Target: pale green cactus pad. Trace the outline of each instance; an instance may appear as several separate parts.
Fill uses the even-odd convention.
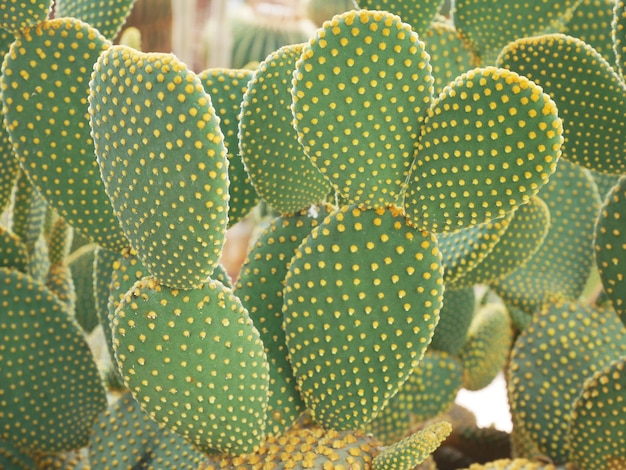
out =
[[[435,18],[444,0],[430,0],[417,2],[413,1],[389,0],[357,0],[359,7],[369,10],[382,10],[400,16],[404,22],[408,23],[415,32],[422,36],[429,27]]]
[[[443,351],[455,356],[459,355],[467,339],[467,335],[473,318],[476,306],[476,298],[474,286],[457,289],[445,287],[443,305],[440,314],[440,319],[437,325],[430,345],[429,350]]]
[[[121,250],[127,243],[104,190],[97,163],[93,157],[94,148],[90,132],[88,116],[88,85],[91,72],[99,54],[110,45],[98,31],[84,23],[73,19],[56,19],[45,22],[18,35],[3,63],[1,88],[5,122],[14,151],[22,167],[44,198],[69,224],[94,241],[112,250]]]
[[[70,318],[63,304],[44,286],[18,271],[0,267],[0,297],[3,303],[3,319],[0,328],[3,340],[0,346],[0,377],[3,405],[0,411],[0,438],[24,450],[49,453],[80,448],[88,444],[91,422],[106,406],[106,397],[95,362],[82,333]]]
[[[460,76],[443,91],[429,109],[419,141],[417,156],[411,175],[405,199],[405,207],[408,219],[418,227],[437,232],[451,231],[502,217],[527,201],[536,193],[554,171],[561,153],[562,127],[555,103],[533,82],[513,72],[493,67],[471,70]]]
[[[171,287],[188,288],[200,285],[212,272],[221,254],[228,215],[228,185],[226,149],[216,113],[198,77],[172,54],[142,53],[125,46],[113,46],[101,55],[96,64],[90,85],[89,110],[97,160],[100,167],[105,188],[126,236],[147,269],[162,283]],[[146,92],[148,97],[141,95],[140,91]]]
[[[252,320],[260,333],[270,365],[270,378],[268,416],[268,434],[279,434],[292,424],[304,410],[305,406],[295,385],[292,368],[288,358],[288,352],[283,327],[283,292],[288,266],[302,240],[329,214],[329,207],[313,207],[293,215],[277,217],[259,236],[244,261],[236,285],[235,292],[249,312]]]
[[[512,350],[507,375],[509,400],[514,421],[540,451],[558,465],[567,462],[571,451],[567,438],[574,401],[581,391],[584,383],[594,373],[626,353],[626,330],[610,307],[602,309],[584,306],[574,302],[557,299],[535,314],[531,322],[519,335]],[[590,334],[589,325],[593,325],[593,330]]]
[[[626,160],[623,155],[626,131],[626,85],[606,60],[593,48],[579,39],[559,34],[520,39],[510,44],[504,49],[498,59],[498,65],[514,71],[531,79],[554,97],[560,115],[563,119],[563,157],[590,169],[604,173],[621,174],[626,172]],[[581,76],[590,77],[586,80],[580,80]]]
[[[47,204],[40,194],[32,185],[24,172],[20,172],[13,192],[10,222],[10,229],[14,233],[23,241],[27,248],[29,253],[33,252],[43,232],[47,209]]]
[[[568,433],[568,440],[571,451],[570,460],[577,464],[579,468],[587,470],[598,470],[626,468],[626,450],[624,446],[624,430],[626,430],[626,404],[624,400],[624,391],[626,387],[626,357],[623,356],[597,372],[585,382],[581,393],[574,402],[571,421]]]
[[[147,470],[184,469],[197,470],[205,457],[188,442],[181,437],[165,429],[161,429],[140,407],[130,394],[126,393],[99,415],[93,426],[89,448],[89,458],[92,470],[105,470],[115,468],[139,468]]]
[[[351,11],[335,17],[317,32],[304,49],[295,69],[292,89],[294,121],[299,140],[310,159],[331,182],[341,197],[345,198],[347,203],[358,203],[372,207],[386,206],[397,202],[413,161],[417,137],[433,92],[433,81],[428,55],[416,33],[397,16],[383,11]]]
[[[613,307],[622,321],[626,326],[626,281],[623,276],[626,271],[626,246],[623,241],[626,234],[626,226],[625,222],[626,214],[626,177],[622,177],[619,181],[618,185],[613,188],[605,200],[595,228],[595,238],[594,242],[596,261],[603,287],[610,300]]]
[[[511,320],[507,311],[501,303],[485,305],[478,310],[470,326],[467,339],[459,355],[463,368],[463,387],[468,390],[479,390],[490,384],[498,373],[502,371],[507,361],[513,341],[513,332]]]
[[[622,79],[624,78],[626,70],[626,2],[622,0],[616,0],[613,13],[612,31],[613,47],[616,58],[616,65]]]
[[[202,71],[198,75],[206,91],[211,97],[213,106],[220,120],[220,128],[224,135],[224,141],[228,154],[229,164],[228,168],[230,201],[229,199],[228,225],[232,226],[246,216],[258,202],[259,198],[251,182],[240,155],[238,134],[241,103],[249,81],[253,74],[253,70],[241,69],[235,69],[215,68]]]
[[[366,430],[374,435],[384,445],[391,445],[407,436],[415,426],[448,411],[454,403],[457,394],[462,385],[463,367],[458,359],[444,352],[433,351],[429,349],[412,373],[407,381],[392,398],[372,422],[367,425]]]
[[[105,2],[98,0],[61,0],[56,2],[55,11],[55,17],[71,17],[79,19],[89,24],[100,31],[102,35],[111,40],[115,38],[120,31],[136,0],[108,0]]]
[[[437,449],[450,433],[452,430],[451,424],[445,421],[441,421],[430,425],[408,437],[382,450],[374,459],[372,470],[410,470],[425,460]]]
[[[28,249],[19,237],[8,230],[4,227],[0,225],[0,266],[17,270],[27,274],[29,258]]]
[[[172,289],[161,285],[151,276],[136,283],[124,297],[117,308],[113,322],[113,335],[116,360],[126,385],[145,411],[162,426],[184,437],[204,452],[215,450],[236,454],[253,452],[261,443],[264,437],[268,397],[269,367],[260,336],[238,298],[219,282],[210,280],[200,288],[185,290]]]
[[[239,125],[239,149],[250,178],[258,194],[272,207],[283,214],[293,213],[324,201],[331,191],[329,183],[307,157],[297,139],[297,135],[292,125],[293,116],[291,110],[291,79],[296,63],[302,52],[302,44],[297,44],[283,47],[268,56],[258,67],[249,83],[241,105],[241,119]]]
[[[284,328],[291,361],[300,392],[315,421],[328,428],[341,429],[360,428],[375,417],[389,399],[404,383],[423,355],[438,322],[443,292],[443,269],[436,239],[432,234],[415,230],[409,226],[399,210],[389,209],[361,209],[355,206],[344,206],[328,217],[303,241],[289,267],[284,294]]]
[[[616,57],[613,48],[612,27],[613,15],[613,11],[616,4],[615,0],[582,0],[573,12],[572,18],[567,23],[561,33],[578,38],[591,46],[601,54],[613,67],[616,62]]]
[[[4,0],[0,6],[0,27],[18,35],[20,31],[43,22],[47,18],[52,6],[52,0]]]
[[[81,247],[69,256],[67,262],[72,274],[72,281],[74,285],[76,295],[74,311],[74,317],[78,323],[87,334],[91,333],[99,324],[94,286],[95,253],[97,245],[93,244],[89,244]]]

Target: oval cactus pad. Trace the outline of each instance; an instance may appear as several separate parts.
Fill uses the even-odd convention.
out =
[[[562,126],[555,103],[533,82],[513,72],[492,67],[471,70],[460,76],[444,90],[429,110],[423,129],[405,200],[406,216],[418,227],[436,232],[452,231],[503,216],[529,200],[549,178],[556,168],[562,142]]]
[[[428,55],[416,33],[397,16],[382,11],[351,11],[335,17],[323,26],[305,48],[293,74],[293,110],[298,137],[306,153],[323,174],[328,177],[337,191],[350,203],[360,203],[371,207],[386,206],[395,203],[402,189],[414,157],[416,140],[433,92],[433,79]]]
[[[254,451],[263,439],[268,398],[269,367],[259,334],[238,298],[218,281],[209,281],[200,288],[182,291],[159,285],[154,278],[148,277],[136,283],[120,302],[113,321],[113,334],[116,359],[125,382],[134,397],[155,421],[193,442],[200,449],[207,453],[213,449],[231,453],[246,453]]]
[[[200,285],[212,272],[221,254],[227,222],[228,185],[226,149],[214,108],[198,77],[172,55],[157,53],[142,53],[124,46],[114,46],[101,55],[95,66],[90,86],[89,111],[97,158],[107,193],[128,239],[147,269],[163,284],[185,289]]]
[[[430,233],[418,231],[407,225],[405,219],[398,211],[384,208],[362,209],[355,206],[344,206],[325,219],[300,245],[289,267],[284,294],[284,328],[291,361],[300,391],[315,421],[328,428],[345,429],[359,428],[370,422],[407,379],[422,357],[437,324],[443,296],[443,270],[436,240]]]

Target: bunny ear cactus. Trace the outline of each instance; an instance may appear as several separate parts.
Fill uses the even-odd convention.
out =
[[[0,6],[0,27],[10,32],[15,34],[20,31],[43,22],[48,16],[52,6],[52,0],[6,0]]]
[[[19,163],[12,153],[12,149],[8,134],[3,124],[4,119],[2,110],[0,108],[0,213],[4,212],[11,200],[11,195],[19,174]],[[14,36],[5,30],[0,29],[0,57],[4,57],[9,50],[11,43],[15,40]]]
[[[360,8],[370,10],[383,10],[401,17],[403,21],[411,25],[412,30],[416,32],[421,37],[431,25],[444,1],[442,0],[432,0],[416,2],[412,1],[386,0],[356,0]]]
[[[622,0],[616,0],[614,5],[612,27],[613,52],[615,53],[616,67],[622,79],[624,79],[626,62],[626,3]]]
[[[19,237],[0,225],[0,266],[14,269],[26,274],[28,272],[29,254],[27,248]]]
[[[454,356],[458,356],[467,340],[467,336],[474,314],[476,307],[476,294],[473,286],[458,289],[446,288],[444,294],[443,305],[440,314],[440,319],[438,323],[430,345],[429,346],[429,351],[442,351]]]
[[[577,37],[594,48],[613,66],[617,60],[613,49],[614,45],[612,35],[612,31],[613,11],[616,4],[615,0],[583,0],[574,11],[572,17],[567,23],[561,33],[571,36]]]
[[[95,0],[57,0],[55,4],[55,17],[59,18],[64,17],[71,17],[82,20],[100,31],[102,35],[111,40],[115,38],[120,31],[136,0],[110,0],[106,2]]]

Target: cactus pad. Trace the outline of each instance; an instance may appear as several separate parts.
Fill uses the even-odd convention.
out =
[[[55,17],[71,17],[79,19],[89,24],[100,31],[106,38],[113,40],[120,31],[136,0],[108,0],[104,2],[97,0],[63,0],[56,2],[55,13]]]
[[[289,267],[284,294],[284,326],[290,357],[299,389],[315,421],[328,428],[343,429],[359,428],[373,419],[391,396],[396,393],[417,365],[430,341],[439,317],[443,290],[443,271],[436,239],[430,233],[418,231],[407,225],[399,210],[391,209],[361,209],[355,206],[343,206],[324,220],[301,244]]]
[[[91,333],[99,324],[98,316],[96,310],[96,300],[94,288],[95,251],[98,245],[92,244],[82,246],[68,257],[67,263],[72,275],[72,280],[75,290],[76,295],[75,299],[74,316],[77,322],[87,334]]]
[[[560,467],[558,467],[552,464],[538,461],[534,461],[523,458],[518,458],[514,459],[500,459],[483,464],[478,464],[478,463],[470,465],[466,470],[559,470]]]
[[[0,438],[22,449],[40,452],[57,452],[84,447],[88,442],[91,422],[106,406],[106,397],[95,362],[82,333],[69,317],[64,305],[44,286],[18,271],[0,268],[0,295],[3,313],[0,330],[3,340],[0,344],[0,381],[2,385],[2,407],[0,411]]]
[[[47,21],[18,35],[3,63],[2,80],[3,111],[13,150],[19,159],[22,168],[44,198],[69,224],[94,241],[112,250],[121,250],[127,244],[104,190],[97,163],[93,157],[93,143],[90,133],[88,117],[88,84],[91,71],[100,53],[110,45],[97,30],[77,20],[65,18]]]
[[[14,447],[6,441],[0,441],[0,468],[16,470],[31,470],[38,467],[32,457],[26,453]]]
[[[268,397],[269,368],[261,339],[246,311],[232,291],[216,281],[209,281],[200,288],[189,290],[178,290],[159,285],[154,278],[148,277],[136,283],[122,299],[113,319],[113,333],[115,354],[121,374],[134,397],[155,421],[191,441],[202,451],[207,452],[213,449],[236,454],[252,452],[263,441]]]
[[[429,0],[421,2],[411,2],[392,0],[358,0],[357,3],[361,8],[369,10],[383,10],[401,17],[404,22],[410,24],[411,28],[422,37],[435,18],[443,2],[442,0]]]
[[[293,112],[299,140],[310,159],[330,181],[341,196],[349,203],[358,203],[372,207],[385,206],[396,203],[401,192],[414,157],[416,139],[434,89],[428,55],[416,33],[398,17],[389,13],[377,11],[350,11],[335,17],[324,25],[304,49],[295,69],[293,84]]]
[[[612,29],[613,13],[616,2],[615,0],[582,0],[573,13],[572,17],[561,32],[567,35],[579,38],[591,46],[596,50],[614,67],[616,60],[612,35]]]
[[[419,142],[417,156],[410,179],[405,200],[405,207],[409,220],[418,227],[438,232],[455,230],[503,216],[529,200],[548,179],[555,170],[561,152],[562,126],[555,104],[538,86],[526,78],[506,70],[489,67],[470,71],[460,76],[441,93],[429,110]],[[462,113],[457,119],[455,112]]]
[[[113,46],[101,55],[95,66],[90,84],[89,111],[97,158],[105,188],[126,235],[147,269],[163,284],[179,288],[189,288],[200,285],[212,272],[221,254],[227,221],[228,184],[226,151],[215,111],[198,77],[171,54],[141,53],[125,46]]]
[[[4,0],[0,5],[0,27],[15,34],[19,33],[19,31],[38,24],[47,18],[52,6],[52,0]]]
[[[455,356],[459,355],[467,339],[467,335],[473,318],[476,306],[476,297],[473,286],[457,289],[447,287],[444,293],[443,305],[440,314],[440,318],[430,345],[428,350],[434,350],[443,351]]]
[[[623,0],[616,0],[613,13],[612,31],[613,47],[616,58],[616,65],[622,79],[624,78],[626,71],[626,2]]]
[[[0,226],[0,266],[15,269],[24,273],[27,273],[27,268],[29,261],[29,256],[28,249],[19,237],[12,233],[2,226]]]

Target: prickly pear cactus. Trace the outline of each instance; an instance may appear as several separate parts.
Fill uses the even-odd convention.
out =
[[[102,33],[107,38],[113,40],[121,29],[136,0],[110,0],[104,3],[99,1],[89,0],[57,0],[55,3],[55,17],[71,17],[79,19],[91,25]]]
[[[27,2],[23,0],[7,0],[0,5],[0,27],[14,34],[20,31],[35,25],[43,21],[47,18],[52,6],[52,0],[36,0]]]

